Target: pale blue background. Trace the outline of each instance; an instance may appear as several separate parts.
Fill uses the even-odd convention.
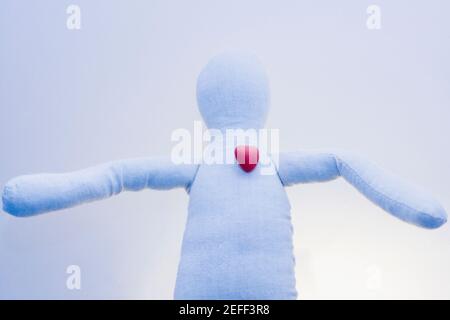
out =
[[[266,66],[271,80],[272,104],[268,126],[280,129],[282,150],[337,147],[352,150],[371,158],[382,166],[430,190],[450,210],[449,136],[450,102],[450,3],[446,1],[108,1],[27,1],[7,0],[0,3],[0,186],[15,175],[37,172],[68,171],[114,159],[170,153],[170,133],[177,128],[193,129],[193,121],[200,119],[195,100],[195,81],[200,70],[210,57],[226,49],[248,50],[257,54]],[[123,194],[113,199],[30,219],[17,219],[0,212],[0,298],[172,298],[188,198],[183,190],[167,192],[153,191]],[[450,298],[450,234],[448,225],[436,231],[422,230],[400,222],[375,207],[341,180],[331,183],[289,188],[294,220],[299,298]],[[366,27],[366,6],[376,3],[382,8],[382,30],[370,32]],[[82,30],[70,32],[66,27],[66,7],[73,3],[81,6]],[[66,266],[78,264],[82,271],[82,290],[66,290]]]

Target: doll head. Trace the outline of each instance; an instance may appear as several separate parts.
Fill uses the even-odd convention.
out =
[[[225,53],[212,58],[209,63],[205,66],[198,77],[197,86],[197,99],[200,112],[208,128],[213,129],[217,129],[238,128],[247,129],[251,128],[258,129],[264,126],[269,106],[269,86],[267,77],[263,67],[255,56],[247,54],[238,53]]]

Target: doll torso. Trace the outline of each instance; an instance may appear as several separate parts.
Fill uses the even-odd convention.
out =
[[[184,236],[175,292],[175,299],[295,299],[296,295],[290,207],[284,188],[277,174],[261,175],[259,165],[250,173],[243,172],[238,165],[201,165],[191,188],[187,222]]]

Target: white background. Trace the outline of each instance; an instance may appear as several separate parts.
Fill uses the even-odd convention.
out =
[[[335,147],[354,150],[403,177],[430,190],[446,208],[450,210],[449,127],[450,109],[450,26],[448,1],[376,1],[381,9],[381,30],[368,30],[366,25],[368,1],[19,1],[7,0],[0,3],[0,186],[16,175],[38,172],[64,172],[115,159],[170,153],[173,144],[170,140],[171,132],[178,128],[193,129],[193,120],[200,120],[195,101],[196,77],[204,64],[214,55],[228,49],[248,50],[257,54],[265,65],[271,81],[272,105],[267,127],[280,129],[282,150]],[[148,190],[138,193],[127,193],[108,200],[29,219],[16,219],[0,211],[0,298],[172,298],[188,200],[184,190],[165,192]],[[325,184],[305,185],[289,188],[295,232],[298,289],[300,298],[450,298],[450,234],[448,226],[432,231],[416,228],[393,218],[369,202],[343,181],[339,180]],[[66,7],[73,2],[81,7],[81,30],[71,31],[66,28]],[[81,266],[82,289],[71,291],[66,288],[66,267],[73,264]]]

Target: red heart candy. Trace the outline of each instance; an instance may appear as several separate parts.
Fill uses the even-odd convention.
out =
[[[259,159],[259,151],[257,147],[245,145],[240,145],[242,146],[237,146],[235,149],[235,157],[238,163],[242,169],[246,172],[250,172],[257,166]]]

